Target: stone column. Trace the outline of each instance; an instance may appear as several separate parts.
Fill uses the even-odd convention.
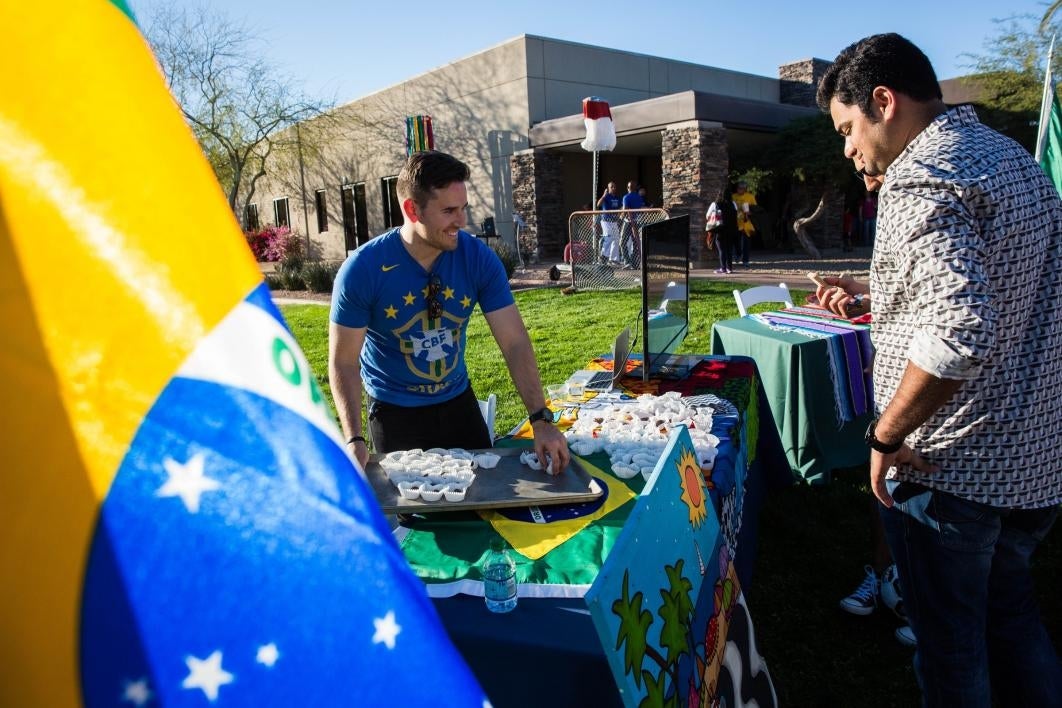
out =
[[[540,258],[560,259],[567,239],[566,221],[563,209],[562,155],[533,148],[514,153],[510,159],[513,210],[525,219],[530,235],[537,240]]]
[[[690,256],[692,266],[703,268],[714,262],[713,253],[706,248],[704,227],[706,211],[718,192],[725,188],[728,171],[728,147],[726,131],[721,123],[694,120],[667,126],[662,135],[663,204],[670,215],[677,216],[686,213],[690,214]]]
[[[780,102],[786,104],[810,107],[817,107],[815,97],[819,82],[832,62],[813,58],[781,65],[778,70],[780,83]]]

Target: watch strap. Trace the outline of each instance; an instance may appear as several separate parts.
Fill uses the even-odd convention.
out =
[[[904,440],[890,444],[884,443],[877,439],[875,433],[879,418],[875,418],[870,422],[865,435],[865,443],[872,449],[883,454],[892,454],[898,451],[904,444]]]
[[[552,423],[553,419],[553,411],[548,407],[544,407],[529,414],[528,418],[529,424],[533,424],[539,421],[544,421]]]

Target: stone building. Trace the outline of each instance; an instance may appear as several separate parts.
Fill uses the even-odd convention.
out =
[[[558,257],[567,238],[567,215],[593,201],[593,156],[578,145],[585,136],[580,103],[585,96],[601,96],[610,103],[619,141],[614,151],[599,154],[599,191],[611,179],[623,185],[632,180],[646,186],[651,204],[691,216],[691,254],[695,261],[703,260],[703,218],[714,193],[724,185],[732,156],[742,151],[755,155],[789,121],[814,114],[814,83],[828,64],[816,58],[782,66],[777,79],[618,50],[529,35],[523,35],[342,106],[325,117],[302,124],[292,141],[313,147],[269,164],[246,218],[260,224],[285,223],[308,237],[312,256],[337,261],[367,239],[402,221],[393,186],[405,155],[404,116],[427,114],[433,117],[436,148],[453,154],[470,165],[468,230],[477,231],[485,219],[492,218],[499,236],[514,243],[514,213],[521,214],[546,257]]]

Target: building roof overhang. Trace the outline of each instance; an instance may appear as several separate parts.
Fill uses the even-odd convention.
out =
[[[694,121],[718,124],[725,128],[759,132],[773,133],[795,119],[819,115],[818,109],[779,103],[740,98],[690,90],[649,99],[610,107],[617,136],[622,137],[653,131],[660,131],[672,125]],[[580,143],[586,136],[586,128],[581,113],[544,121],[531,127],[529,133],[530,143],[533,148],[561,148]]]

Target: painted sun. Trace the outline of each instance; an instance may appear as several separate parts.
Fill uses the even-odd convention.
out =
[[[702,473],[697,459],[692,450],[683,449],[676,464],[679,475],[682,492],[680,497],[689,510],[689,517],[691,525],[695,528],[699,527],[707,517],[706,500]]]

